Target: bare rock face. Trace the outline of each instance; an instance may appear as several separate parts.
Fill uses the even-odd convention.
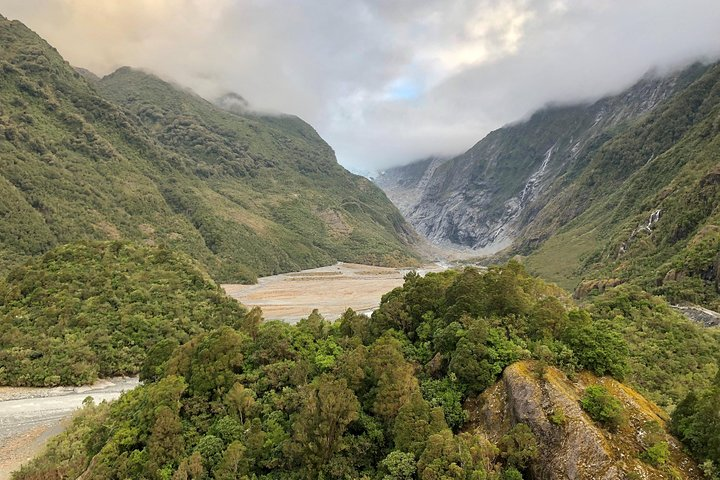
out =
[[[538,458],[531,464],[529,473],[533,479],[586,479],[619,480],[631,478],[654,479],[678,478],[687,479],[701,479],[701,474],[694,462],[682,452],[679,442],[669,435],[663,434],[670,448],[670,461],[659,469],[641,461],[640,456],[646,446],[648,423],[657,422],[664,430],[667,414],[629,387],[609,378],[598,378],[588,373],[580,374],[574,384],[558,369],[547,368],[541,380],[532,362],[519,362],[506,368],[501,381],[481,395],[477,402],[469,402],[472,423],[475,431],[497,441],[515,425],[522,422],[528,425],[538,440],[540,451]],[[594,422],[582,409],[579,402],[586,387],[597,383],[602,384],[623,403],[628,419],[627,424],[612,433]]]
[[[706,327],[715,327],[720,326],[720,313],[695,305],[687,305],[683,306],[677,305],[673,305],[672,308],[673,308],[681,313],[687,318],[696,322]]]
[[[607,289],[615,287],[623,283],[623,280],[615,278],[603,279],[587,280],[583,281],[578,285],[573,294],[573,297],[577,299],[581,299],[586,297],[592,293],[602,293]]]

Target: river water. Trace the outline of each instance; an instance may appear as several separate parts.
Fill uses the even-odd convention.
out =
[[[99,381],[92,386],[74,387],[32,388],[0,387],[0,480],[8,480],[11,473],[40,451],[50,437],[62,431],[71,414],[82,405],[83,400],[89,396],[97,403],[116,399],[122,392],[135,388],[139,383],[137,378],[115,378]]]

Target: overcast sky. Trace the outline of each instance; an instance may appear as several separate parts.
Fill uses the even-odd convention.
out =
[[[312,124],[336,151],[339,162],[353,170],[371,171],[433,154],[462,153],[491,130],[522,117],[546,103],[592,99],[626,87],[654,66],[666,70],[698,58],[720,58],[720,0],[175,0],[0,0],[0,14],[22,21],[54,45],[67,60],[103,76],[124,65],[145,68],[190,87],[208,99],[231,90],[242,95],[256,108],[297,114]]]

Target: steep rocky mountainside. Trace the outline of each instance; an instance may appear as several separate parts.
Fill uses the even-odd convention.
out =
[[[402,167],[391,168],[383,172],[374,179],[375,183],[383,189],[388,196],[406,218],[411,218],[421,201],[435,170],[449,159],[441,157],[429,157]]]
[[[608,480],[632,478],[655,479],[679,478],[686,479],[701,479],[703,475],[695,463],[684,451],[680,443],[666,432],[667,414],[628,386],[609,378],[599,378],[587,372],[581,373],[574,382],[560,371],[550,366],[540,379],[532,362],[518,362],[506,368],[499,382],[487,390],[476,400],[467,402],[471,413],[469,431],[477,435],[485,435],[492,441],[499,441],[517,424],[526,424],[537,438],[539,453],[529,467],[533,479],[548,479],[587,478]],[[581,399],[586,388],[592,385],[602,385],[615,397],[619,399],[625,412],[625,423],[612,432],[595,421],[581,408]],[[643,452],[662,441],[668,449],[667,460],[661,465],[641,460]]]
[[[506,249],[504,255],[523,254],[531,271],[572,290],[585,280],[578,293],[587,293],[631,280],[647,289],[667,296],[673,302],[702,303],[712,308],[718,305],[719,238],[718,138],[720,103],[720,65],[694,65],[666,77],[648,76],[622,94],[600,100],[595,104],[545,108],[526,121],[494,131],[467,152],[434,168],[413,205],[404,208],[405,214],[418,231],[437,243],[445,242],[469,246],[483,253]],[[399,183],[423,176],[424,163],[396,169],[382,176],[378,183],[392,196]]]
[[[379,177],[377,183],[391,195],[399,187],[425,177],[416,187],[415,201],[403,208],[405,215],[421,234],[438,243],[447,242],[477,248],[501,249],[516,238],[519,229],[527,223],[528,212],[536,208],[536,200],[562,175],[568,174],[588,157],[618,126],[651,110],[701,73],[703,67],[696,67],[679,74],[662,78],[649,76],[621,94],[603,99],[590,105],[580,105],[548,107],[534,114],[527,120],[492,132],[466,152],[445,162],[425,161],[389,170]]]
[[[139,71],[123,68],[102,80],[67,64],[58,52],[21,23],[0,18],[0,218],[0,269],[5,270],[56,245],[82,239],[126,239],[164,245],[186,252],[202,263],[217,281],[251,281],[263,275],[329,264],[338,260],[386,264],[412,262],[413,232],[381,190],[364,178],[351,174],[338,165],[332,150],[307,123],[294,116],[266,116],[243,111],[239,96],[225,97],[218,107],[186,90]]]

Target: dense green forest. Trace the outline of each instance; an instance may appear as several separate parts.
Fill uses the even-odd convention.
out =
[[[538,443],[529,427],[519,423],[495,443],[465,430],[470,415],[464,404],[494,384],[505,367],[521,359],[535,359],[539,376],[547,364],[556,366],[572,377],[582,370],[626,380],[659,397],[677,400],[685,394],[678,379],[666,379],[665,370],[672,367],[671,376],[696,375],[698,383],[709,386],[716,371],[717,338],[706,331],[685,328],[680,317],[667,320],[666,328],[678,336],[689,331],[708,345],[706,371],[699,371],[688,355],[670,367],[649,361],[662,345],[663,333],[626,335],[634,318],[652,312],[650,322],[660,323],[666,305],[659,299],[626,289],[586,309],[578,309],[562,290],[527,275],[519,264],[513,263],[484,272],[472,269],[406,277],[404,286],[387,293],[372,318],[349,311],[332,323],[314,313],[294,326],[239,312],[235,324],[197,335],[176,349],[162,343],[150,353],[142,370],[143,385],[112,404],[87,405],[66,432],[52,440],[46,453],[15,474],[16,479],[65,478],[96,478],[223,479],[240,478],[519,479],[538,455]],[[614,429],[613,400],[598,387],[582,402],[590,415],[597,415],[599,428]],[[665,470],[665,446],[660,442],[647,452],[636,455]]]
[[[228,297],[195,262],[185,255],[163,248],[140,246],[116,241],[80,243],[56,248],[21,267],[17,267],[0,282],[0,385],[34,386],[85,385],[101,377],[137,374],[150,349],[156,348],[159,341],[176,345],[186,342],[196,334],[225,325],[239,326],[245,311],[236,301]]]
[[[249,112],[227,111],[182,88],[145,73],[125,68],[101,80],[86,79],[62,59],[58,52],[21,23],[0,17],[0,178],[0,274],[60,244],[83,240],[128,240],[160,244],[183,251],[205,266],[216,281],[253,282],[257,276],[298,270],[345,261],[384,265],[411,264],[417,259],[410,245],[416,237],[395,207],[371,181],[349,173],[337,163],[333,151],[308,124],[293,116],[264,116]]]

